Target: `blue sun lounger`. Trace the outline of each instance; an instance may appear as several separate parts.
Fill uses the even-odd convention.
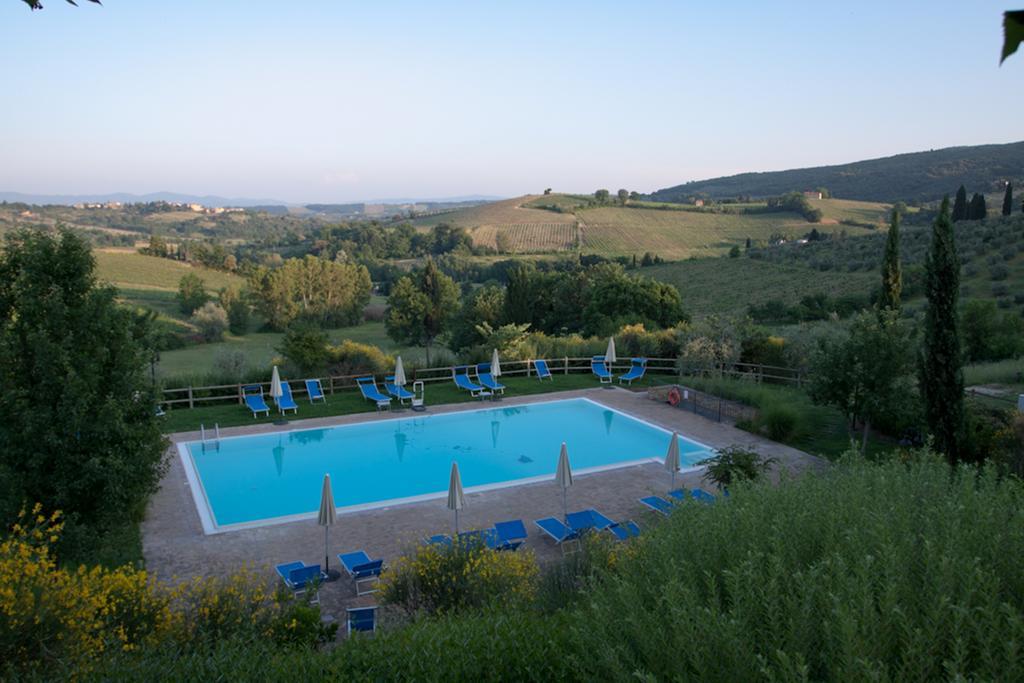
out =
[[[716,496],[705,491],[699,488],[691,490],[690,494],[693,500],[704,503],[709,504],[716,502]]]
[[[290,410],[297,414],[297,405],[293,398],[290,386],[285,380],[281,382],[282,395],[275,400],[280,412],[283,414]]]
[[[606,529],[614,535],[617,540],[627,540],[640,534],[640,528],[633,520],[626,520],[628,521],[614,523]]]
[[[435,545],[440,547],[449,548],[451,547],[453,542],[451,537],[445,534],[436,534],[426,539],[425,544],[428,545]]]
[[[361,591],[361,586],[365,584],[376,585],[384,568],[384,560],[371,560],[364,550],[357,551],[338,555],[338,559],[354,582],[357,596],[365,595],[371,593],[376,592],[377,588]]]
[[[458,533],[458,541],[468,546],[477,545],[484,545],[489,549],[494,550],[498,548],[499,543],[496,531],[492,528],[488,529],[481,529],[462,532]]]
[[[399,400],[400,404],[406,401],[411,401],[415,396],[415,394],[407,390],[403,386],[399,386],[394,383],[394,375],[385,376],[384,388],[387,393]]]
[[[469,391],[473,397],[478,396],[485,391],[485,387],[476,384],[469,378],[468,371],[468,366],[453,367],[453,379],[457,387]]]
[[[553,380],[553,376],[548,367],[546,360],[540,359],[535,359],[533,363],[538,379],[542,380],[546,379]]]
[[[591,362],[591,367],[592,373],[598,377],[601,383],[612,383],[613,377],[605,362],[605,356],[593,356]]]
[[[277,565],[275,569],[287,587],[296,595],[303,593],[312,583],[325,580],[327,576],[321,570],[319,564],[311,565],[306,565],[302,562],[296,561]],[[310,602],[318,603],[318,594],[315,594]]]
[[[676,501],[682,502],[686,500],[688,495],[688,491],[685,488],[675,489],[676,490],[669,491],[667,495],[671,498]]]
[[[619,379],[620,384],[625,382],[631,385],[632,381],[643,378],[646,368],[647,362],[647,358],[631,358],[631,366],[628,372],[620,376]]]
[[[365,399],[375,402],[378,411],[384,408],[390,409],[391,401],[391,397],[381,393],[377,387],[372,376],[356,378],[357,384],[361,393]]]
[[[589,509],[581,511],[568,513],[566,519],[568,526],[574,531],[578,533],[592,529],[600,531],[609,527],[615,523],[613,521],[594,509]]]
[[[354,631],[375,633],[376,606],[367,606],[369,607],[347,608],[347,633],[350,637]]]
[[[525,526],[521,520],[511,520],[496,523],[495,527],[498,543],[497,549],[502,550],[516,550],[528,537]]]
[[[320,400],[326,403],[326,397],[323,391],[321,383],[319,379],[308,379],[304,381],[306,389],[310,402],[313,403]]]
[[[641,503],[650,509],[667,516],[671,513],[674,508],[673,504],[667,500],[658,496],[650,496],[639,499]]]
[[[505,386],[501,384],[495,379],[491,373],[491,363],[481,363],[476,366],[478,381],[488,390],[494,393],[504,394]]]
[[[244,402],[252,412],[255,420],[259,413],[266,413],[269,417],[269,408],[263,398],[262,393],[262,387],[259,385],[248,385],[243,388],[243,394]]]
[[[571,542],[579,540],[579,532],[574,530],[555,517],[549,517],[534,521],[535,524],[557,544],[565,552],[565,544]]]

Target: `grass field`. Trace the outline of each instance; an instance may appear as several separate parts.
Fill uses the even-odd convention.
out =
[[[242,278],[230,273],[203,268],[172,260],[139,254],[131,250],[99,249],[93,251],[97,264],[97,275],[100,279],[130,290],[151,289],[170,291],[177,291],[180,278],[188,273],[194,273],[204,280],[207,290],[212,292],[229,285],[240,287],[244,282]]]
[[[527,195],[522,197],[494,202],[466,208],[451,212],[418,218],[412,221],[415,227],[428,228],[441,223],[446,223],[455,227],[462,227],[468,229],[484,226],[500,226],[526,224],[561,224],[574,225],[577,219],[570,213],[561,214],[540,209],[529,208],[522,205],[537,199],[538,195]]]
[[[838,221],[849,220],[874,224],[879,226],[887,224],[891,205],[883,203],[836,199],[826,199],[818,200],[810,199],[809,201],[812,206],[821,210],[825,221]]]
[[[696,315],[715,313],[744,313],[750,304],[762,304],[774,298],[793,305],[806,295],[824,293],[832,297],[867,294],[877,279],[873,273],[832,273],[816,271],[802,266],[790,266],[743,258],[735,259],[719,257],[689,260],[643,268],[639,272],[643,275],[675,285],[680,290],[685,309]]]
[[[279,356],[275,348],[280,345],[283,333],[263,333],[252,333],[239,337],[228,335],[223,342],[197,345],[178,350],[161,352],[158,368],[159,375],[163,378],[206,375],[214,371],[218,355],[225,351],[241,351],[247,356],[249,368],[268,367],[275,356]],[[424,349],[417,347],[404,347],[396,345],[387,335],[382,322],[366,322],[361,325],[327,331],[330,341],[335,344],[345,339],[378,346],[390,354],[402,354],[404,361],[421,363],[425,361]],[[444,350],[432,348],[432,361],[440,357]]]

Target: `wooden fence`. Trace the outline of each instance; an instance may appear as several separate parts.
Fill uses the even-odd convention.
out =
[[[807,378],[800,370],[775,366],[739,363],[718,367],[703,367],[678,363],[676,358],[647,358],[647,373],[662,375],[742,378],[757,382],[768,381],[800,385]],[[163,389],[162,405],[168,408],[188,408],[221,402],[244,403],[243,387],[260,386],[265,393],[269,393],[270,381]],[[416,381],[428,383],[452,381],[454,368],[463,366],[446,366],[431,368],[412,368],[407,374],[408,385]],[[591,357],[564,357],[546,361],[553,375],[591,372]],[[318,378],[327,394],[333,394],[339,391],[356,389],[356,377],[366,377],[367,372],[355,375],[327,376]],[[501,361],[501,376],[536,376],[536,371],[532,361]],[[624,373],[630,366],[630,358],[617,360],[611,369],[614,374]],[[297,395],[307,395],[304,383],[300,380],[291,380],[292,392]]]

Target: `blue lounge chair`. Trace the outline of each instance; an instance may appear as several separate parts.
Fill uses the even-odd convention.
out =
[[[639,499],[642,504],[649,508],[666,516],[670,514],[674,508],[673,504],[667,500],[658,496],[650,496]]]
[[[313,403],[320,400],[326,403],[326,397],[323,391],[321,383],[319,379],[308,379],[304,382],[310,402]]]
[[[320,570],[320,564],[306,565],[301,562],[296,561],[277,565],[275,569],[287,587],[296,595],[303,593],[313,584],[324,580],[328,577]],[[318,603],[318,593],[315,593],[310,602]]]
[[[451,537],[445,534],[436,534],[426,539],[426,545],[435,545],[441,547],[450,548],[453,542]]]
[[[625,382],[631,385],[632,381],[643,378],[646,369],[647,359],[645,358],[633,358],[631,361],[631,366],[628,372],[619,377],[620,384]]]
[[[378,411],[384,408],[390,409],[392,399],[379,391],[372,376],[356,378],[357,384],[362,395],[366,399],[374,402]]]
[[[548,367],[546,360],[541,359],[537,359],[533,361],[537,376],[541,380],[548,379],[553,381],[553,376]]]
[[[470,380],[468,373],[468,366],[453,367],[453,378],[456,385],[461,389],[467,390],[475,397],[480,396],[485,391],[485,387],[476,384]]]
[[[367,590],[361,590],[362,586],[366,584],[376,586],[380,575],[384,568],[384,560],[371,560],[365,551],[360,550],[354,552],[339,554],[338,558],[354,582],[357,596],[365,595],[376,591],[377,587]]]
[[[606,364],[604,356],[593,356],[591,362],[591,367],[592,373],[598,377],[601,383],[611,383],[613,378]]]
[[[248,385],[243,388],[243,394],[244,402],[252,412],[255,420],[259,413],[264,413],[269,416],[269,408],[263,398],[261,385]]]
[[[377,606],[367,606],[369,607],[351,608],[347,609],[348,620],[347,621],[347,633],[350,637],[354,631],[363,632],[375,632],[375,621]]]
[[[281,384],[282,394],[279,398],[275,399],[280,412],[283,414],[290,410],[297,414],[297,410],[298,406],[294,400],[289,384],[283,381]]]
[[[597,511],[593,509],[589,509],[567,514],[566,519],[568,526],[578,533],[592,529],[599,530],[605,529],[615,523],[613,521]]]
[[[640,528],[633,520],[628,520],[624,522],[618,522],[609,526],[607,530],[615,536],[619,540],[627,540],[640,534]]]
[[[690,493],[691,497],[696,501],[708,504],[714,503],[717,497],[699,488],[695,488]]]
[[[394,383],[394,375],[385,376],[384,387],[386,392],[399,400],[400,404],[406,401],[410,401],[415,398],[415,394],[407,390],[403,386],[399,386]]]
[[[578,542],[579,538],[579,532],[574,530],[555,517],[541,519],[534,522],[543,532],[553,539],[556,544],[565,552],[566,544],[574,541]]]
[[[495,523],[495,531],[497,535],[499,550],[516,550],[528,537],[525,526],[521,520],[512,520],[508,521]]]
[[[472,530],[458,533],[458,538],[459,542],[469,546],[480,544],[484,545],[488,548],[493,550],[497,549],[499,544],[496,530],[492,529]]]
[[[505,387],[496,380],[491,373],[491,363],[481,363],[476,366],[478,380],[485,388],[493,393],[500,394],[504,393]]]
[[[669,491],[667,495],[671,498],[676,501],[682,502],[686,500],[689,492],[685,489],[682,488]]]

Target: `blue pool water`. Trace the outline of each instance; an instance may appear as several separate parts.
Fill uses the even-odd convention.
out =
[[[574,472],[665,456],[670,436],[668,432],[583,398],[521,406],[492,408],[429,416],[412,416],[337,427],[222,439],[216,449],[194,442],[184,444],[205,493],[206,503],[196,500],[202,509],[208,503],[210,518],[204,526],[219,527],[317,512],[323,475],[330,472],[336,506],[343,508],[446,493],[452,460],[458,462],[464,489],[554,475],[561,443],[565,440]],[[709,455],[705,446],[680,437],[681,464],[684,468]]]

